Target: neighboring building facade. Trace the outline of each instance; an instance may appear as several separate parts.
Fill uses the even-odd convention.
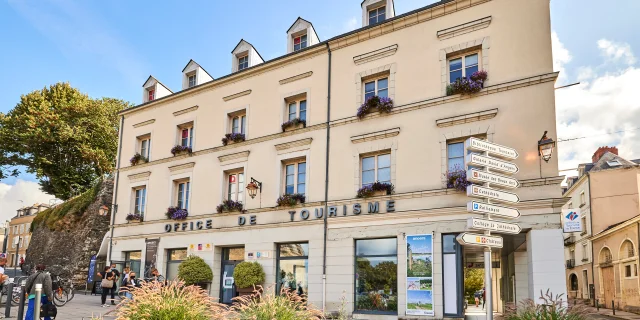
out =
[[[493,283],[495,306],[501,311],[505,303],[538,297],[540,291],[549,289],[555,294],[565,293],[560,212],[563,203],[556,157],[541,163],[536,143],[544,131],[555,138],[554,74],[552,66],[549,1],[456,0],[439,2],[394,18],[393,1],[363,1],[363,16],[371,16],[363,28],[323,41],[318,38],[310,22],[299,17],[287,33],[287,55],[264,62],[253,46],[243,39],[232,51],[233,73],[160,98],[156,92],[159,82],[151,77],[144,87],[144,104],[122,111],[121,139],[114,202],[117,206],[108,260],[127,265],[140,264],[144,274],[155,266],[168,278],[175,278],[178,264],[189,254],[198,254],[212,267],[214,278],[209,293],[227,303],[236,293],[230,279],[235,265],[242,260],[258,260],[266,271],[266,287],[298,289],[308,295],[309,303],[337,312],[343,292],[356,319],[396,319],[405,317],[408,304],[423,304],[434,311],[434,316],[410,316],[417,318],[461,317],[463,313],[463,267],[480,265],[483,250],[459,245],[454,238],[466,229],[466,194],[446,187],[445,173],[465,164],[464,140],[473,136],[516,148],[521,157],[517,158],[520,204],[522,234],[504,237],[504,248],[494,251]],[[484,69],[490,76],[477,95],[446,95],[448,82],[471,73]],[[361,119],[355,116],[362,103],[372,95],[393,98],[394,108],[388,115],[372,112]],[[406,275],[418,267],[429,269],[427,282],[419,284],[432,290],[418,301],[407,288],[417,284]],[[366,199],[356,198],[358,190],[376,181],[392,183],[396,192]],[[410,263],[407,247],[409,235],[423,235],[434,240],[427,255],[412,245]],[[289,207],[276,205],[282,194],[303,194],[306,202]],[[218,213],[216,207],[226,200],[242,202],[244,211]],[[166,217],[167,207],[187,209],[188,219],[174,222]],[[245,187],[254,179],[262,184],[256,198],[250,198]],[[129,161],[137,152],[150,161],[130,165]],[[127,213],[143,215],[143,222],[127,221]]]
[[[17,210],[17,215],[10,220],[7,241],[7,249],[8,266],[18,266],[21,257],[25,258],[27,249],[30,242],[31,234],[30,230],[32,222],[38,213],[49,208],[49,206],[44,204],[35,204],[30,207],[24,207]]]
[[[631,221],[635,221],[640,214],[639,202],[640,160],[627,160],[618,155],[618,150],[614,147],[601,147],[593,154],[592,163],[581,164],[578,168],[579,176],[568,179],[568,187],[564,195],[569,201],[565,204],[565,208],[580,208],[580,212],[583,229],[581,233],[565,234],[565,249],[567,290],[570,298],[590,299],[592,303],[596,300],[610,308],[612,299],[616,299],[616,306],[640,306],[637,301],[640,290],[636,271],[638,251],[637,225],[631,226]]]
[[[6,253],[7,238],[9,229],[9,222],[8,220],[5,222],[0,223],[0,236],[1,234],[0,241],[0,246],[2,249],[2,253]]]

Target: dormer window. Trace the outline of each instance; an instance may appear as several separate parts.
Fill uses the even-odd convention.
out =
[[[294,51],[298,51],[299,50],[307,47],[307,35],[305,34],[295,37],[294,38]]]
[[[382,6],[372,10],[369,10],[369,25],[373,25],[381,22],[385,20],[385,16],[386,6]]]
[[[155,99],[155,90],[153,89],[149,89],[147,90],[148,94],[148,101],[151,101]]]
[[[196,81],[196,74],[194,73],[186,76],[188,76],[188,87],[190,88],[196,86],[197,82]]]
[[[249,60],[248,55],[244,55],[246,56],[239,57],[238,60],[238,70],[242,70],[248,68],[249,66]]]
[[[174,93],[152,76],[149,77],[142,86],[143,88],[142,99],[144,103],[148,102],[165,97]]]

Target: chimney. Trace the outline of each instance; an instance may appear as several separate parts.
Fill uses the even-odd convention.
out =
[[[618,155],[618,151],[617,147],[611,147],[605,146],[603,147],[599,147],[593,155],[592,158],[592,163],[595,163],[600,160],[600,159],[606,152],[610,152],[616,155]]]

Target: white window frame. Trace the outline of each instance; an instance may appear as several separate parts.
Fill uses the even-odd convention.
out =
[[[238,56],[238,71],[243,70],[249,68],[249,58],[248,54],[243,54],[245,55]],[[245,61],[242,60],[244,59]]]
[[[146,135],[138,137],[138,148],[137,152],[142,156],[150,160],[150,153],[151,139],[150,135]],[[144,148],[145,144],[146,142],[146,148]]]
[[[585,241],[582,245],[583,252],[582,253],[582,259],[584,260],[588,260],[587,249],[588,251],[587,247],[587,243]]]
[[[374,157],[374,180],[371,184],[377,181],[391,183],[393,180],[391,169],[392,168],[391,161],[391,150],[385,150],[380,152],[372,153],[361,155],[360,160],[360,187],[364,187],[366,185],[371,185],[369,184],[364,184],[363,180],[364,178],[364,167],[363,165],[364,159]],[[379,181],[379,169],[381,169],[379,166],[379,157],[385,155],[389,155],[389,168],[388,166],[390,172],[389,177],[389,181]],[[382,168],[387,168],[386,166]]]
[[[186,145],[192,148],[193,148],[194,128],[193,122],[189,124],[179,125],[178,128],[178,145],[185,146],[183,143],[183,139],[186,139],[187,144]],[[183,130],[187,130],[187,137],[185,138],[182,137]]]
[[[197,84],[197,76],[195,71],[186,75],[187,77],[187,86],[188,88],[195,87]],[[193,82],[192,84],[192,80],[193,78]]]
[[[245,203],[245,194],[244,190],[246,186],[246,176],[243,168],[238,168],[240,169],[231,170],[225,173],[225,193],[224,200],[230,200],[242,203]],[[236,181],[232,187],[230,180],[231,176],[236,176]],[[233,195],[229,193],[231,188],[235,188]],[[241,174],[243,182],[240,182],[240,178]]]
[[[478,66],[478,71],[483,70],[480,66],[481,66],[482,59],[481,50],[475,50],[473,51],[465,52],[451,56],[452,57],[447,57],[447,61],[446,68],[448,82],[446,83],[451,83],[456,80],[452,80],[451,78],[450,61],[460,58],[462,59],[462,77],[466,77],[471,75],[466,75],[466,70],[467,66],[466,61],[466,57],[476,54],[478,55],[478,61],[476,65]]]
[[[282,175],[283,187],[282,194],[287,194],[287,175],[287,166],[293,166],[293,175],[292,173],[294,179],[293,184],[293,194],[301,193],[305,195],[308,195],[307,180],[309,172],[308,168],[308,164],[305,157],[303,158],[297,158],[288,160],[282,162]],[[299,181],[300,176],[299,167],[303,162],[305,165],[305,169],[303,182]],[[299,187],[300,185],[304,185],[304,192],[300,192]]]
[[[305,111],[305,117],[304,119],[306,122],[308,110],[308,103],[306,97],[304,97],[304,98],[288,100],[286,104],[285,117],[285,121],[289,121],[296,118],[300,119],[301,110],[301,106],[304,101],[305,108],[304,113]],[[295,112],[291,113],[291,106],[295,106]],[[291,117],[293,114],[293,118]]]
[[[246,130],[246,113],[242,113],[234,116],[230,116],[230,132],[228,133],[240,133],[245,134]],[[237,127],[236,124],[236,119],[237,121]]]
[[[182,179],[174,181],[174,201],[173,205],[178,208],[183,209],[189,210],[190,199],[191,193],[191,183],[190,179]],[[181,186],[184,188],[181,194],[180,190]]]
[[[155,100],[156,94],[155,96],[156,91],[155,88],[151,87],[146,89],[147,93],[147,97],[148,101],[152,101]]]
[[[303,49],[309,46],[308,45],[309,38],[307,34],[308,33],[302,33],[304,34],[296,35],[292,36],[293,39],[292,40],[293,51],[295,52]],[[300,39],[299,49],[296,49],[296,45],[295,43],[296,39]],[[303,42],[303,38],[304,36],[304,40]]]
[[[623,270],[622,271],[624,279],[633,279],[638,277],[637,272],[637,262],[633,261],[635,262],[627,263],[623,264],[622,267]],[[628,267],[630,272],[630,276],[627,276],[626,270],[627,272],[627,267]]]
[[[374,85],[374,96],[379,96],[379,92],[380,90],[379,85],[379,81],[385,79],[387,80],[387,86],[384,90],[388,91],[387,92],[387,97],[391,96],[389,94],[390,78],[389,74],[385,74],[380,76],[372,78],[369,78],[365,80],[362,80],[362,88],[363,96],[362,94],[363,100],[361,101],[365,101],[367,100],[366,96],[368,92],[366,90],[366,85],[372,83],[373,81]]]
[[[367,17],[368,25],[372,25],[380,23],[386,20],[387,20],[386,11],[386,5],[381,5],[383,6],[376,7],[368,10],[367,13]],[[376,22],[372,24],[371,22],[371,18],[372,18],[370,15],[372,11],[376,11],[375,19],[376,17]],[[381,15],[385,15],[383,20],[379,20],[379,19]],[[380,9],[382,9],[382,13],[381,14]]]
[[[145,185],[133,188],[133,213],[139,214],[144,217],[146,209],[147,191],[146,185]],[[138,203],[139,191],[141,194],[141,203]],[[139,207],[143,208],[141,209],[143,210],[139,210]]]
[[[581,205],[580,206],[584,205],[585,204],[586,204],[585,192],[583,190],[580,194],[580,201]]]

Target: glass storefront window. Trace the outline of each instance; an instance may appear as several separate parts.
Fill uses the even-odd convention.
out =
[[[220,293],[220,301],[226,304],[230,304],[233,302],[233,298],[238,296],[237,288],[234,283],[233,275],[234,275],[235,266],[244,260],[245,252],[244,247],[237,247],[233,248],[223,248],[222,257]]]
[[[387,239],[376,239],[356,240],[355,292],[355,310],[364,312],[396,314],[398,301],[397,290],[397,238],[389,238]]]
[[[277,252],[277,271],[276,276],[277,292],[281,292],[283,290],[294,291],[299,295],[306,295],[308,292],[308,252],[309,250],[308,243],[296,243],[294,244],[279,244]]]
[[[165,277],[168,280],[173,280],[177,277],[178,273],[178,267],[182,261],[187,258],[187,248],[180,248],[178,249],[171,249],[167,250],[167,267]]]
[[[135,272],[137,276],[137,278],[141,278],[142,276],[140,272],[141,270],[141,251],[128,251],[130,252],[125,252],[125,266],[130,268],[131,272]]]

